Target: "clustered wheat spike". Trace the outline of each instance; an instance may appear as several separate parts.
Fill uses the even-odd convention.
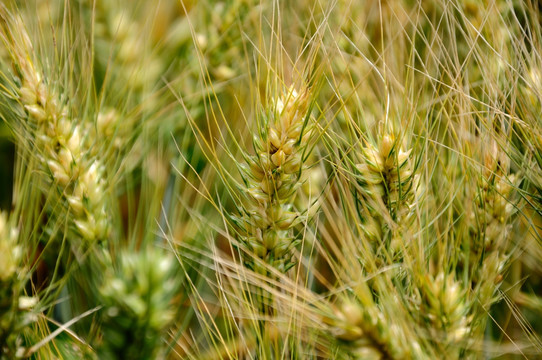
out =
[[[25,351],[22,342],[22,334],[25,328],[35,321],[35,315],[31,312],[32,308],[37,302],[37,298],[25,296],[23,291],[27,275],[23,266],[23,250],[18,241],[18,230],[12,223],[5,212],[0,212],[0,359],[4,359],[21,358]]]
[[[407,350],[403,348],[400,337],[404,336],[397,327],[388,326],[389,321],[374,303],[366,305],[362,304],[355,298],[345,297],[339,301],[335,311],[337,317],[334,323],[334,336],[340,340],[346,342],[346,347],[355,359],[383,359],[387,358],[400,359],[409,358]]]
[[[241,227],[240,234],[242,241],[250,251],[270,265],[284,272],[292,266],[292,251],[296,244],[293,226],[300,221],[301,216],[293,207],[293,201],[297,189],[302,183],[301,178],[304,166],[303,151],[310,137],[312,124],[306,124],[308,114],[309,90],[304,88],[299,94],[292,86],[287,92],[279,97],[265,114],[263,138],[255,140],[256,155],[249,158],[249,163],[242,168],[247,186],[246,192],[249,197],[244,206],[243,215],[239,223]],[[265,269],[256,264],[251,264],[265,273]]]
[[[152,85],[162,71],[162,64],[161,59],[154,56],[149,56],[145,50],[149,39],[142,37],[141,24],[133,19],[134,15],[133,10],[122,6],[116,1],[99,0],[95,2],[95,34],[97,46],[100,51],[97,55],[103,66],[109,66],[114,69],[115,85],[120,92],[124,86],[129,86],[132,91],[141,92],[145,87]],[[94,2],[90,1],[86,4],[89,8],[92,12]]]
[[[413,310],[420,314],[422,318],[420,320],[422,324],[427,324],[429,335],[435,342],[435,346],[446,352],[448,359],[460,359],[461,349],[468,347],[469,339],[473,317],[470,313],[471,308],[468,302],[467,290],[462,283],[454,278],[454,274],[447,274],[440,270],[436,277],[428,274],[419,279],[419,294],[414,298],[418,299],[414,302],[415,308]]]
[[[495,300],[495,293],[502,280],[503,273],[507,258],[511,249],[507,247],[513,224],[513,216],[516,211],[514,200],[514,190],[517,186],[517,174],[510,174],[509,158],[503,150],[498,147],[494,139],[484,155],[480,178],[478,184],[478,195],[475,200],[474,212],[470,214],[471,222],[475,227],[471,229],[474,240],[472,244],[472,253],[473,269],[478,272],[472,276],[473,281],[476,285],[477,294],[483,307],[488,308]],[[482,281],[482,279],[492,279],[492,281]]]
[[[162,356],[160,344],[167,328],[174,319],[175,312],[171,307],[171,302],[180,284],[174,276],[176,269],[173,258],[167,254],[152,250],[147,252],[138,252],[122,251],[111,267],[106,268],[104,275],[103,283],[99,288],[99,298],[104,307],[102,319],[104,330],[101,340],[97,345],[100,359],[117,359],[121,358],[140,359],[150,359]]]
[[[108,218],[104,201],[105,183],[103,166],[98,157],[92,156],[90,139],[86,137],[91,128],[90,124],[74,117],[55,88],[51,80],[46,78],[32,60],[34,50],[20,18],[15,18],[11,32],[19,30],[20,41],[12,44],[14,66],[18,70],[21,84],[18,90],[19,100],[26,112],[28,124],[20,124],[21,127],[30,129],[33,147],[37,148],[43,167],[50,175],[51,185],[57,186],[62,198],[68,203],[70,211],[74,214],[73,225],[81,237],[89,243],[99,239],[103,240],[107,236]]]
[[[408,229],[409,216],[413,214],[412,208],[415,191],[414,187],[416,183],[413,169],[411,149],[405,151],[401,146],[401,141],[389,133],[380,137],[377,146],[367,143],[359,153],[360,163],[356,164],[356,176],[361,187],[361,196],[364,202],[361,206],[365,208],[363,221],[367,236],[373,240],[381,240],[391,235],[392,241],[392,249],[398,247],[401,242],[400,237],[405,235],[395,226],[389,226],[389,219],[396,224],[400,224],[404,230]]]

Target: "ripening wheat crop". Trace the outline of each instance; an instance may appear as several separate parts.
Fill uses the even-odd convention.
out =
[[[526,0],[295,0],[133,0],[4,0],[0,8],[0,359],[366,359],[542,359],[542,12],[538,3]]]

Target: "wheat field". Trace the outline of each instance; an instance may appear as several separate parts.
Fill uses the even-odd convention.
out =
[[[3,0],[0,11],[0,360],[23,359],[405,359],[539,359],[542,351],[542,5],[528,0],[149,0]]]

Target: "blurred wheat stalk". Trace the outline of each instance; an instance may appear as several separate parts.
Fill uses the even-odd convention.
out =
[[[389,359],[536,358],[542,354],[542,289],[540,217],[542,210],[542,140],[541,11],[528,1],[303,1],[208,0],[178,1],[34,0],[22,3],[14,0],[0,5],[0,139],[5,177],[14,179],[4,187],[0,217],[0,359],[26,358],[155,359]]]

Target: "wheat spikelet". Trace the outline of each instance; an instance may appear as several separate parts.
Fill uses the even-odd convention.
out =
[[[306,124],[309,96],[308,88],[299,93],[292,87],[276,101],[268,111],[263,139],[257,139],[255,145],[257,154],[249,159],[249,163],[243,169],[247,185],[246,192],[249,197],[246,202],[243,216],[239,221],[241,239],[250,251],[270,265],[284,272],[292,266],[292,251],[296,244],[293,226],[301,220],[301,216],[293,207],[293,201],[297,189],[302,183],[301,177],[304,167],[303,150],[311,134],[310,124]],[[259,268],[265,273],[265,268]]]

